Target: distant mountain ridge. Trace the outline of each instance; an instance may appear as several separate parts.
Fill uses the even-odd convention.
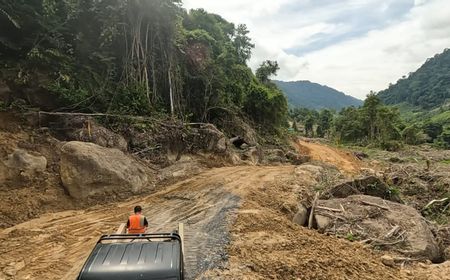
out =
[[[297,107],[302,107],[312,109],[334,109],[339,110],[346,107],[353,106],[357,107],[363,104],[363,101],[348,95],[329,87],[308,81],[292,81],[288,82],[282,81],[273,81],[284,93],[286,96],[290,107],[296,108]]]
[[[401,79],[396,84],[388,86],[389,88],[378,93],[378,97],[385,103],[391,105],[404,103],[424,109],[431,109],[439,107],[450,101],[450,49],[446,49],[443,53],[435,55],[433,58],[429,58],[418,70]]]

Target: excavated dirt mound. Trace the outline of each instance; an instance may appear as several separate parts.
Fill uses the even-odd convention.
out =
[[[226,269],[211,271],[204,275],[204,279],[367,279],[403,279],[399,270],[387,267],[382,264],[378,254],[360,245],[343,240],[322,235],[313,230],[306,229],[291,222],[291,212],[287,209],[292,209],[299,196],[303,198],[310,195],[308,186],[300,187],[296,184],[300,180],[289,176],[280,176],[274,181],[261,184],[249,190],[245,198],[232,231],[232,242],[230,248],[230,264]],[[306,181],[302,180],[303,185],[307,185],[315,182],[315,180]]]
[[[341,150],[322,144],[311,142],[312,140],[302,138],[297,141],[294,145],[297,149],[300,154],[306,154],[310,156],[312,160],[323,162],[334,166],[338,169],[343,173],[350,176],[358,174],[361,170],[362,166],[362,162],[352,153]]]

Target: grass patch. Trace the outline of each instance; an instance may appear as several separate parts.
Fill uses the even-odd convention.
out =
[[[351,242],[357,241],[358,239],[358,237],[349,232],[345,237],[345,239],[346,239]]]

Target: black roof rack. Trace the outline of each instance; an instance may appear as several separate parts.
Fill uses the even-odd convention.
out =
[[[79,275],[78,280],[108,280],[167,279],[174,280],[183,279],[183,262],[182,241],[180,236],[176,233],[155,233],[151,234],[117,234],[105,235],[100,238],[91,254],[88,258]]]

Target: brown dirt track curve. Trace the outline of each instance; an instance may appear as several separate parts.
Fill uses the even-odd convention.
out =
[[[337,149],[323,144],[312,142],[309,140],[300,139],[295,145],[298,150],[302,153],[310,155],[312,160],[318,161],[333,165],[345,174],[350,175],[354,175],[359,173],[361,169],[361,163],[352,153]]]

